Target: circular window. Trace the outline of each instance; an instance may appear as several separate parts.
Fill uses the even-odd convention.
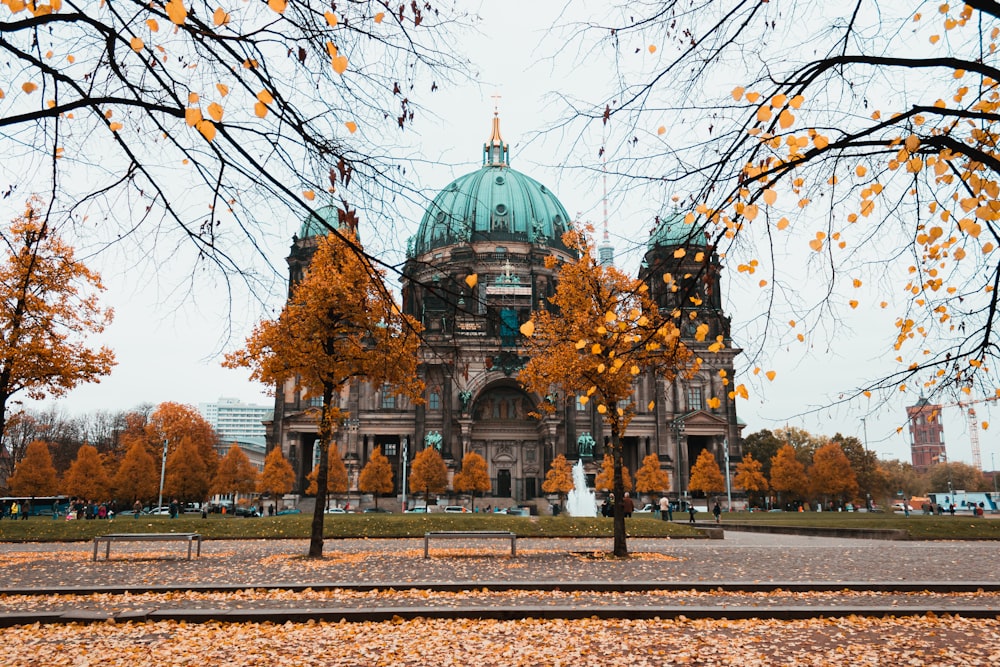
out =
[[[505,180],[503,176],[502,175],[498,175],[495,179],[495,183],[498,185],[503,185],[505,184]]]
[[[497,204],[495,208],[496,213],[499,215],[505,215],[507,212],[507,207],[503,204]]]

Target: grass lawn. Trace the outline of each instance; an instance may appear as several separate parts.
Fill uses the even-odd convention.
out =
[[[110,533],[143,532],[198,532],[207,539],[254,539],[309,538],[312,514],[304,514],[254,518],[242,518],[213,514],[204,520],[199,514],[187,514],[175,519],[164,516],[142,516],[137,520],[130,514],[110,520],[55,520],[49,517],[32,517],[28,520],[0,520],[0,541],[65,541],[90,540],[95,536]],[[428,530],[511,530],[519,536],[580,537],[612,537],[612,520],[603,518],[545,517],[523,517],[487,514],[358,514],[326,515],[323,534],[328,538],[345,538],[422,537]],[[700,536],[701,532],[680,523],[673,524],[654,519],[651,514],[626,520],[629,537],[681,537]]]
[[[0,541],[87,541],[98,535],[117,532],[198,532],[208,539],[260,539],[305,538],[309,537],[312,515],[306,514],[256,518],[243,518],[213,514],[203,520],[199,514],[189,514],[173,520],[165,516],[145,516],[135,519],[130,514],[111,520],[54,520],[48,517],[0,521]],[[523,537],[612,537],[612,520],[603,518],[577,518],[565,516],[523,517],[486,514],[435,514],[350,514],[326,516],[324,533],[327,538],[345,538],[422,537],[425,532],[435,530],[510,530]],[[813,512],[748,513],[750,512],[723,513],[722,524],[748,523],[784,526],[868,529],[905,529],[913,539],[1000,539],[1000,518],[977,519],[968,515],[946,516],[925,516],[917,512],[907,518],[900,514]],[[626,521],[629,537],[688,537],[702,534],[686,525],[687,514],[675,513],[675,523],[664,522],[650,514],[640,514]],[[699,513],[698,522],[713,522],[712,514]]]

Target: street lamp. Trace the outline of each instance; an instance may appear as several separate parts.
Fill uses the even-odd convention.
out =
[[[728,443],[728,439],[724,439],[724,454],[726,473],[726,486],[728,511],[732,512],[731,484],[730,475],[730,455]]]
[[[163,506],[163,490],[165,478],[165,469],[167,457],[168,446],[168,442],[165,440],[163,444],[162,460],[161,465],[161,474],[159,486],[159,493],[157,511]]]
[[[407,436],[403,436],[401,450],[401,458],[402,470],[401,474],[402,486],[402,512],[406,513],[407,501],[406,491],[407,487],[406,481],[407,471],[408,447],[408,440]]]

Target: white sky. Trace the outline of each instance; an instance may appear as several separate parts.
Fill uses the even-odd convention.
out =
[[[489,133],[495,94],[499,94],[501,129],[511,148],[512,166],[554,189],[569,212],[599,225],[602,219],[600,183],[556,166],[566,155],[569,138],[554,133],[540,138],[533,136],[562,117],[566,111],[547,95],[553,90],[592,96],[610,80],[594,59],[568,48],[553,61],[548,59],[560,37],[547,31],[562,8],[562,2],[483,2],[481,34],[468,33],[465,47],[480,71],[481,85],[453,90],[445,87],[430,98],[432,114],[419,112],[410,138],[429,161],[445,163],[420,174],[421,184],[435,192],[457,176],[480,167],[482,145]],[[107,258],[99,266],[109,287],[104,302],[116,309],[116,320],[102,339],[114,349],[120,363],[108,379],[74,390],[58,404],[69,412],[128,409],[142,403],[174,401],[196,405],[226,396],[269,405],[273,399],[245,373],[221,368],[219,351],[240,344],[256,320],[269,315],[253,303],[236,303],[236,317],[229,321],[224,288],[200,285],[198,300],[178,297],[174,281],[143,275],[138,279]],[[771,366],[777,373],[774,383],[753,384],[749,401],[737,401],[738,416],[747,424],[744,434],[789,425],[827,436],[838,432],[863,438],[862,411],[858,405],[802,414],[830,403],[841,392],[856,386],[878,369],[889,370],[885,340],[892,332],[884,314],[862,308],[847,315],[831,349],[770,350]],[[908,434],[895,431],[905,421],[905,407],[916,399],[909,393],[867,415],[867,445],[881,457],[909,460]],[[658,205],[625,197],[610,213],[612,240],[621,248],[644,239]],[[951,460],[972,462],[966,419],[956,407],[942,415]],[[733,319],[733,337],[738,341],[749,332],[740,326],[755,316],[732,282],[744,279],[731,272],[726,276],[727,310]],[[1000,447],[995,431],[980,431],[982,462],[988,470]],[[287,241],[275,245],[275,264],[282,267],[297,221],[289,220]],[[269,304],[275,311],[281,307],[284,285],[276,283]],[[595,160],[598,146],[583,142],[579,148]],[[989,409],[979,406],[979,420],[990,420]],[[419,222],[419,210],[408,223],[411,234]],[[625,256],[622,262],[631,269],[637,260]],[[605,3],[584,3],[587,12]],[[232,340],[227,342],[229,324],[233,327]]]

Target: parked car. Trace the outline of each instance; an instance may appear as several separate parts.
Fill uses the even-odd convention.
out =
[[[494,513],[502,514],[506,514],[512,516],[529,516],[531,511],[527,508],[521,507],[512,507],[508,508],[501,508]]]
[[[902,501],[893,503],[893,510],[895,511],[904,512],[904,505]],[[911,512],[915,510],[912,505],[906,504],[906,509]]]
[[[325,514],[346,514],[349,512],[345,508],[339,507],[334,507],[326,509]]]
[[[651,503],[647,503],[641,508],[634,510],[634,513],[651,513],[659,509]]]
[[[277,511],[275,515],[281,516],[279,515],[284,515],[301,514],[301,510],[298,508],[284,508]]]
[[[170,515],[170,506],[161,506],[159,507],[154,507],[146,508],[142,513],[149,515]]]
[[[373,507],[369,508],[363,509],[363,513],[391,514],[391,510],[379,507]]]
[[[419,506],[409,509],[405,510],[405,513],[427,513],[427,506]]]
[[[256,506],[252,506],[244,507],[241,506],[236,508],[233,512],[234,515],[240,517],[259,517],[260,515]]]
[[[470,511],[463,506],[446,506],[442,512],[449,513],[466,513]]]

